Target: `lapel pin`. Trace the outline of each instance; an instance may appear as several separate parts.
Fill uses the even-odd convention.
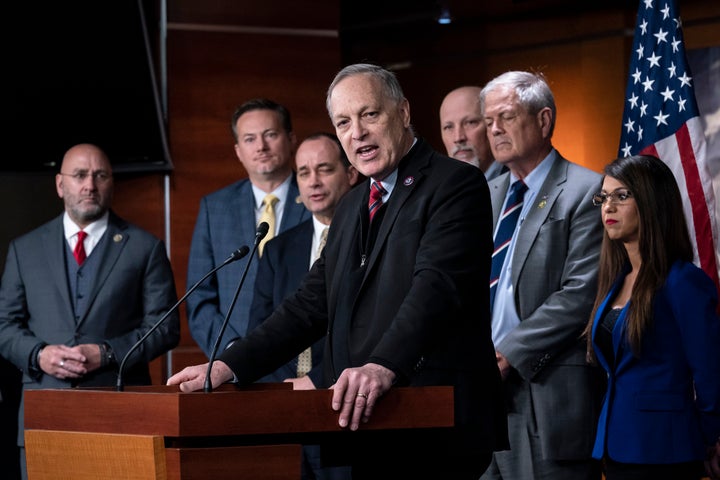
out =
[[[407,176],[403,181],[404,186],[411,186],[414,182],[414,177],[412,176]]]
[[[113,238],[113,241],[116,243],[118,243],[122,241],[123,237],[121,234],[115,234]]]
[[[545,207],[547,203],[547,195],[544,195],[538,204],[538,208],[541,209]]]

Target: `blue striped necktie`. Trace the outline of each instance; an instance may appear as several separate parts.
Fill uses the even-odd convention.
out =
[[[373,181],[371,185],[368,205],[369,215],[370,222],[372,222],[374,216],[382,205],[382,196],[387,193],[383,186],[378,182]]]
[[[490,280],[490,301],[491,311],[493,306],[498,283],[503,264],[522,209],[524,195],[528,188],[522,180],[517,180],[511,187],[511,191],[504,209],[499,220],[499,226],[495,235]]]

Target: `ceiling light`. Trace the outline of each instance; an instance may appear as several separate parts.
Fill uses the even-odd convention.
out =
[[[440,15],[438,16],[437,21],[439,24],[444,25],[451,24],[452,22],[452,18],[447,7],[443,6],[441,9]]]

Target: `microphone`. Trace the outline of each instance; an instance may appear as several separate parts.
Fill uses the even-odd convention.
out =
[[[229,321],[230,315],[233,310],[249,269],[251,263],[259,244],[267,234],[269,229],[269,224],[266,222],[262,222],[257,226],[253,248],[234,295],[223,322],[209,359],[204,386],[204,392],[209,394],[212,390],[211,373],[213,364],[215,360],[221,341]]]
[[[209,277],[223,267],[246,256],[250,250],[248,246],[242,246],[236,250],[222,263],[218,266],[212,269],[190,288],[138,341],[133,345],[123,358],[119,366],[116,389],[119,393],[124,390],[123,377],[124,368],[127,361],[131,354],[165,321],[167,317],[177,309],[191,293],[197,289],[197,287]]]
[[[269,228],[269,224],[266,222],[261,222],[257,227],[255,237],[255,246],[257,246],[263,238],[267,235]]]

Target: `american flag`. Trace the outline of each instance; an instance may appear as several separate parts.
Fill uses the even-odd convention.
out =
[[[720,285],[715,245],[718,245],[718,232],[715,214],[716,202],[706,158],[706,143],[695,96],[692,76],[686,57],[680,19],[675,0],[641,0],[638,12],[627,86],[619,153],[622,157],[639,154],[652,154],[663,160],[672,169],[682,194],[689,232],[694,245],[695,261],[713,280],[720,292]]]

